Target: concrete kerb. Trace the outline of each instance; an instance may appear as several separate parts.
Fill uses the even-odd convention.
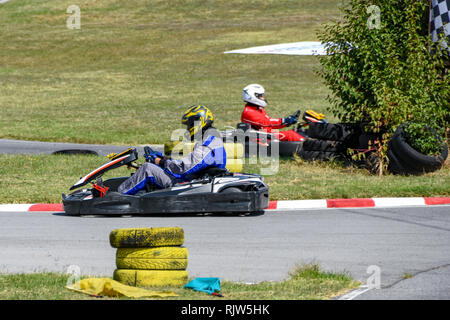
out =
[[[411,207],[437,205],[450,205],[450,197],[401,197],[399,198],[367,198],[345,199],[326,199],[304,200],[291,200],[269,201],[269,207],[265,210],[269,212],[284,211],[290,211],[339,208],[378,208],[401,207]],[[36,203],[34,204],[0,204],[0,212],[64,212],[62,203]]]

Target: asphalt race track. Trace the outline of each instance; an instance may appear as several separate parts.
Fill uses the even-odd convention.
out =
[[[252,283],[263,281],[279,281],[288,277],[289,272],[299,263],[318,263],[325,271],[346,272],[364,284],[361,288],[341,298],[350,299],[450,299],[450,206],[438,206],[385,208],[332,209],[285,211],[266,211],[263,215],[247,216],[192,215],[137,217],[72,217],[52,212],[0,212],[0,272],[18,273],[22,272],[51,271],[66,273],[70,265],[79,266],[82,275],[111,276],[115,267],[115,249],[109,246],[109,232],[115,228],[181,226],[185,232],[185,246],[189,251],[188,269],[190,277],[218,277],[224,280]],[[121,151],[128,146],[108,146],[24,141],[0,139],[0,153],[19,154],[50,154],[56,151],[68,149],[92,150],[101,155]],[[380,289],[373,288],[374,270],[379,270]],[[158,150],[163,146],[151,146]],[[365,284],[373,284],[369,289]]]
[[[68,143],[50,142],[28,141],[5,139],[0,139],[0,154],[51,154],[55,152],[66,150],[78,150],[91,151],[96,153],[100,156],[105,156],[111,153],[118,153],[130,147],[136,147],[136,148],[140,155],[144,155],[143,146],[118,146],[106,145],[86,144]],[[162,145],[150,145],[153,149],[163,152],[164,146]]]
[[[0,272],[18,273],[22,272],[51,271],[66,273],[70,265],[79,266],[82,275],[111,276],[115,266],[115,249],[109,246],[109,232],[117,228],[177,226],[183,227],[185,234],[185,246],[189,251],[189,277],[218,277],[222,280],[252,283],[262,281],[278,281],[288,277],[288,273],[299,263],[318,263],[325,271],[348,272],[352,277],[366,284],[373,274],[374,268],[379,270],[381,288],[369,290],[363,288],[348,298],[355,299],[450,299],[450,206],[430,206],[425,207],[345,209],[335,209],[280,212],[268,212],[253,216],[221,216],[213,215],[125,217],[70,217],[62,213],[40,212],[0,212],[0,219]]]

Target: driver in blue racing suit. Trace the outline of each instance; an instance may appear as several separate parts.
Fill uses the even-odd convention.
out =
[[[176,160],[163,156],[160,152],[156,152],[150,155],[150,162],[145,162],[131,177],[126,180],[118,187],[118,191],[124,194],[133,195],[142,190],[149,184],[160,189],[171,187],[178,182],[182,182],[189,181],[197,177],[205,169],[212,167],[225,168],[226,164],[226,154],[222,139],[218,131],[212,126],[214,118],[212,113],[206,106],[191,106],[184,114],[182,118],[182,124],[187,126],[187,130],[191,141],[197,141],[192,152],[180,160]]]

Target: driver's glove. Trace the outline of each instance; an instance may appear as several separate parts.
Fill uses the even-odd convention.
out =
[[[164,157],[161,152],[157,151],[153,151],[155,152],[148,154],[144,154],[145,159],[149,162],[154,163],[156,158],[164,158]]]
[[[290,116],[289,116],[285,118],[283,118],[282,123],[283,124],[288,125],[292,125],[297,123],[298,122],[298,118],[295,114]]]

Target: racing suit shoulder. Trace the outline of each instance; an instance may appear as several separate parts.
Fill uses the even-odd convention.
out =
[[[286,126],[281,123],[283,122],[282,118],[271,118],[263,108],[255,106],[246,105],[242,113],[241,118],[242,122],[250,124],[252,128],[257,130],[262,129],[268,130],[273,129],[278,129]]]
[[[201,171],[209,167],[216,167],[225,168],[226,164],[226,153],[222,139],[216,129],[211,129],[206,131],[201,142],[196,143],[192,152],[186,156],[178,160],[166,160],[163,169],[169,174],[178,179],[185,180],[183,181],[189,180]]]

